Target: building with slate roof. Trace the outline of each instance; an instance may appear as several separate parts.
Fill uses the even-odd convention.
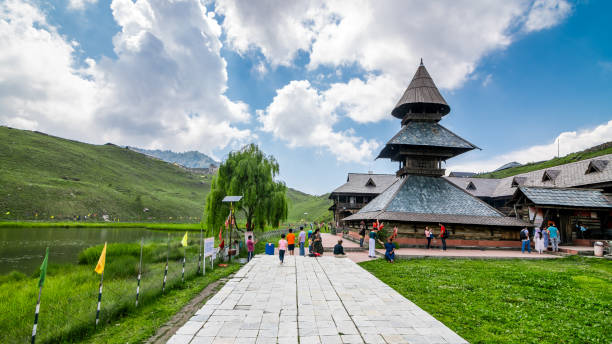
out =
[[[506,216],[496,209],[464,189],[441,177],[446,173],[442,166],[446,160],[476,148],[476,146],[439,124],[440,119],[450,112],[450,107],[444,100],[422,62],[407,89],[393,110],[391,115],[401,119],[401,130],[389,140],[378,156],[398,162],[399,168],[396,174],[397,179],[375,198],[353,215],[343,218],[344,224],[353,229],[357,230],[361,221],[371,222],[377,220],[388,223],[388,227],[397,226],[399,235],[397,241],[402,244],[424,244],[425,239],[423,233],[426,225],[437,229],[439,223],[443,223],[452,234],[448,241],[449,246],[476,246],[480,245],[503,246],[516,246],[520,227],[529,226],[529,224],[519,219]]]
[[[591,189],[546,187],[518,186],[510,203],[514,207],[517,217],[533,223],[537,226],[547,225],[553,223],[559,228],[562,242],[571,242],[583,236],[579,229],[580,224],[588,229],[587,236],[591,238],[604,238],[611,237],[606,225],[602,227],[602,222],[607,224],[612,213],[612,204],[609,199],[601,190]]]
[[[516,197],[518,190],[522,187],[529,187],[565,189],[594,189],[609,199],[612,194],[612,154],[600,156],[562,165],[519,174],[501,179],[479,178],[469,177],[465,178],[445,177],[449,181],[473,195],[485,201],[507,215],[528,218],[525,214],[527,208],[518,209],[519,215],[515,206],[517,201]],[[530,221],[538,225],[550,221],[564,227],[565,234],[562,238],[563,242],[571,242],[577,235],[575,225],[579,223],[587,225],[593,237],[605,239],[612,238],[612,212],[601,208],[584,206],[578,208],[574,206],[572,213],[558,210],[566,207],[560,200],[557,210],[547,210],[534,204],[530,206],[542,210],[542,219],[531,217]]]
[[[333,212],[334,222],[338,223],[348,216],[352,215],[358,211],[386,189],[397,180],[396,175],[365,173],[348,173],[347,182],[330,193],[329,199],[333,200],[333,205],[328,209]]]

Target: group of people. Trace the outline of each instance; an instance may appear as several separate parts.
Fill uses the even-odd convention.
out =
[[[449,233],[446,228],[443,224],[439,223],[440,231],[439,237],[442,243],[442,251],[446,251],[447,247],[446,246],[446,240],[449,236]],[[435,239],[435,235],[433,230],[428,227],[430,226],[426,226],[425,229],[424,233],[427,240],[427,244],[426,248],[431,250],[431,242]]]
[[[310,230],[306,233],[301,225],[300,231],[297,237],[297,240],[299,248],[299,256],[305,256],[305,245],[307,239],[308,243],[309,256],[314,257],[320,256],[324,253],[320,229]],[[294,254],[296,243],[296,235],[290,227],[287,235],[281,233],[281,238],[278,243],[279,258],[282,265],[284,262],[284,257],[286,252],[293,256]]]
[[[553,222],[546,227],[542,229],[538,227],[535,228],[533,237],[534,245],[535,250],[540,254],[544,251],[547,251],[550,243],[553,252],[558,252],[559,250],[558,246],[560,241],[560,236],[558,228],[556,228]],[[521,252],[524,253],[527,251],[531,254],[531,238],[529,230],[527,228],[523,228],[520,232],[520,238],[522,243],[521,248]]]

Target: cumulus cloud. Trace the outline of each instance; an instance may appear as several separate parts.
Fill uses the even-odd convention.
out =
[[[248,106],[241,102],[232,101],[225,96],[227,81],[226,62],[221,56],[220,27],[212,14],[197,0],[187,0],[168,2],[164,0],[114,0],[111,5],[112,13],[121,30],[112,40],[117,59],[102,58],[98,61],[87,59],[87,68],[78,68],[74,56],[76,45],[59,34],[55,28],[47,23],[42,12],[33,5],[16,1],[8,1],[0,5],[0,41],[6,42],[0,54],[0,123],[17,127],[47,131],[58,135],[99,143],[109,141],[152,148],[169,148],[177,150],[197,149],[209,153],[213,150],[252,137],[251,130],[238,128],[236,124],[249,122]]]
[[[570,4],[563,0],[535,0],[525,22],[524,27],[526,32],[536,31],[549,28],[555,25],[559,22],[567,17],[570,13],[572,8]]]
[[[469,161],[464,163],[454,164],[451,159],[446,171],[463,171],[482,172],[491,171],[506,163],[514,161],[521,163],[525,163],[551,159],[557,155],[558,141],[561,156],[574,152],[586,149],[599,144],[612,140],[612,120],[596,127],[580,131],[572,131],[564,132],[557,136],[553,141],[548,143],[514,151],[499,155],[489,159]]]
[[[227,34],[228,44],[241,52],[258,48],[272,64],[289,64],[300,49],[310,54],[309,67],[313,69],[322,65],[339,66],[357,64],[367,71],[377,71],[394,78],[403,84],[407,83],[420,57],[424,57],[428,67],[436,76],[439,86],[450,89],[459,87],[473,71],[480,58],[493,50],[504,48],[510,44],[519,30],[516,25],[524,24],[524,30],[531,32],[551,27],[566,17],[572,9],[566,0],[538,0],[534,2],[522,0],[495,2],[465,0],[440,3],[432,2],[398,0],[394,1],[274,1],[242,2],[234,0],[217,0],[215,9],[225,16],[222,26]]]
[[[292,147],[309,146],[326,148],[329,152],[335,155],[339,161],[350,162],[362,162],[373,159],[373,151],[379,147],[379,143],[373,140],[366,140],[355,136],[351,130],[343,131],[335,131],[332,126],[338,121],[338,117],[335,113],[337,108],[335,102],[330,102],[326,94],[319,93],[308,81],[293,81],[281,89],[277,93],[272,102],[266,109],[257,111],[259,120],[263,125],[262,130],[271,133],[276,137],[285,141]]]
[[[257,49],[271,65],[290,65],[301,50],[309,55],[308,70],[315,71],[322,66],[339,70],[344,67],[357,67],[365,71],[365,77],[328,85],[320,77],[312,80],[321,91],[313,90],[337,116],[346,116],[356,123],[376,122],[389,117],[389,113],[411,79],[421,57],[440,88],[456,89],[472,76],[480,59],[489,53],[507,47],[518,35],[551,27],[567,16],[571,8],[565,0],[530,1],[522,0],[495,2],[462,0],[443,3],[399,0],[381,1],[324,1],[320,0],[244,2],[233,0],[217,0],[215,9],[225,16],[222,24],[229,46],[242,53]],[[486,86],[492,79],[491,75],[482,82]],[[265,127],[274,134],[269,122]]]
[[[97,3],[98,0],[69,0],[68,4],[68,8],[74,10],[83,10],[87,4],[93,4]]]

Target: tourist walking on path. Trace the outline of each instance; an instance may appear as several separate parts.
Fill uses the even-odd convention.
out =
[[[552,246],[552,251],[554,252],[558,252],[558,245],[560,240],[559,236],[559,232],[557,228],[555,227],[553,222],[553,224],[552,225],[548,227],[548,229]]]
[[[338,240],[337,244],[334,246],[333,253],[335,257],[345,257],[346,254],[345,253],[342,244],[342,240]]]
[[[535,241],[535,250],[540,254],[542,254],[542,252],[544,249],[544,243],[543,239],[542,234],[541,232],[536,232],[534,239]]]
[[[440,230],[440,238],[442,242],[442,251],[446,251],[446,237],[447,239],[449,235],[445,227],[445,226],[440,223],[439,222]]]
[[[299,245],[299,255],[301,256],[305,256],[305,246],[306,234],[301,225],[300,227],[300,232],[298,237]]]
[[[360,247],[363,247],[364,239],[365,241],[366,229],[365,222],[362,220],[360,224],[360,229],[359,236],[360,234],[360,239],[359,243]]]
[[[528,251],[528,253],[531,253],[531,247],[530,243],[529,232],[527,228],[523,228],[520,233],[520,238],[522,242],[522,246],[521,251],[523,253],[525,253],[526,248]]]
[[[385,248],[385,258],[388,262],[393,263],[394,261],[395,256],[395,252],[394,251],[395,247],[393,243],[393,238],[389,237],[391,238],[388,238],[387,242],[383,244],[383,242],[379,241]]]
[[[247,262],[251,260],[253,258],[254,252],[254,247],[255,243],[252,239],[252,235],[249,235],[248,238],[246,245],[247,243],[247,249],[248,253]]]
[[[288,247],[289,254],[292,256],[294,255],[295,241],[295,235],[292,228],[291,227],[288,231],[287,237]]]
[[[429,230],[429,227],[425,227],[425,236],[427,240],[427,249],[430,249],[431,245],[431,241],[433,236],[433,232]]]
[[[373,227],[369,233],[369,252],[368,256],[371,258],[375,258],[376,257],[375,250],[376,240],[377,234],[374,228]]]
[[[549,243],[549,231],[545,228],[542,229],[543,242],[544,250],[547,251],[548,251]]]
[[[323,250],[323,248],[321,235],[319,229],[316,229],[313,235],[313,239],[314,253],[318,253],[319,255],[323,255],[324,248]]]
[[[282,264],[284,263],[284,259],[285,253],[288,247],[288,243],[286,239],[285,241],[285,234],[281,234],[281,239],[280,239],[278,244],[279,250],[279,255],[280,263]]]

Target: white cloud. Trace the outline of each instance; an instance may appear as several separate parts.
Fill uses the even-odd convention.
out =
[[[290,64],[298,51],[302,50],[310,54],[309,67],[314,69],[322,65],[339,66],[357,64],[369,72],[380,72],[402,84],[408,84],[419,58],[423,57],[439,86],[450,89],[459,87],[474,70],[481,57],[494,50],[502,49],[511,43],[521,23],[525,24],[524,31],[535,31],[551,27],[566,17],[572,8],[565,0],[538,0],[534,2],[523,0],[497,2],[464,0],[439,3],[431,2],[399,0],[393,1],[270,1],[242,2],[234,0],[218,0],[215,9],[226,17],[222,23],[230,46],[241,52],[258,48],[272,64]]]
[[[153,148],[168,148],[178,150],[196,149],[209,153],[214,149],[243,141],[252,136],[251,131],[237,128],[236,123],[246,123],[251,119],[246,104],[229,100],[224,94],[227,87],[226,61],[220,56],[221,43],[219,39],[222,29],[199,1],[132,0],[114,0],[111,5],[112,13],[121,30],[113,39],[117,59],[103,58],[97,62],[87,58],[88,68],[77,68],[74,54],[75,44],[59,34],[55,28],[47,23],[41,11],[32,5],[14,0],[0,4],[0,41],[6,42],[0,52],[0,123],[25,128],[50,132],[57,135],[99,143],[110,141],[118,143]]]
[[[226,17],[222,24],[229,46],[242,53],[258,49],[272,65],[289,65],[301,50],[309,54],[308,69],[315,71],[322,66],[338,70],[344,67],[356,67],[365,70],[364,80],[355,78],[343,83],[334,83],[325,91],[312,90],[321,101],[320,111],[333,111],[336,116],[346,116],[358,123],[376,122],[385,119],[391,119],[390,111],[410,81],[421,57],[439,87],[447,89],[457,89],[471,76],[481,58],[491,52],[507,47],[520,32],[535,31],[555,25],[568,13],[566,1],[558,1],[554,4],[521,0],[497,2],[471,0],[439,2],[397,0],[381,1],[272,1],[242,2],[234,0],[217,0],[215,9]],[[283,131],[272,129],[273,124],[285,125],[281,119],[263,126],[282,139]],[[324,78],[315,77],[311,81],[322,89],[326,84]],[[491,81],[492,75],[482,81],[485,86]],[[522,29],[526,22],[530,27]]]
[[[557,143],[559,139],[560,156],[586,149],[599,144],[612,140],[612,119],[606,123],[590,129],[579,131],[574,131],[564,132],[559,135],[551,142],[526,148],[499,155],[489,159],[471,161],[457,164],[453,164],[451,159],[446,171],[465,171],[482,172],[491,171],[506,163],[514,161],[521,163],[525,163],[551,159],[557,155]]]
[[[74,10],[83,10],[87,4],[93,4],[97,3],[98,0],[69,0],[68,4],[68,8]]]
[[[379,147],[379,143],[373,140],[367,140],[356,137],[351,130],[343,131],[334,131],[333,126],[338,121],[338,117],[335,113],[335,105],[327,100],[325,95],[313,88],[309,82],[305,81],[293,81],[281,89],[277,93],[272,102],[266,109],[257,111],[259,119],[263,125],[262,130],[271,133],[276,137],[288,142],[289,146],[293,147],[310,146],[326,148],[329,152],[335,155],[338,160],[348,162],[364,162],[373,158],[373,151]]]
[[[525,32],[528,32],[546,29],[556,25],[556,24],[564,19],[570,14],[572,7],[566,0],[536,0],[533,4],[524,25]]]

